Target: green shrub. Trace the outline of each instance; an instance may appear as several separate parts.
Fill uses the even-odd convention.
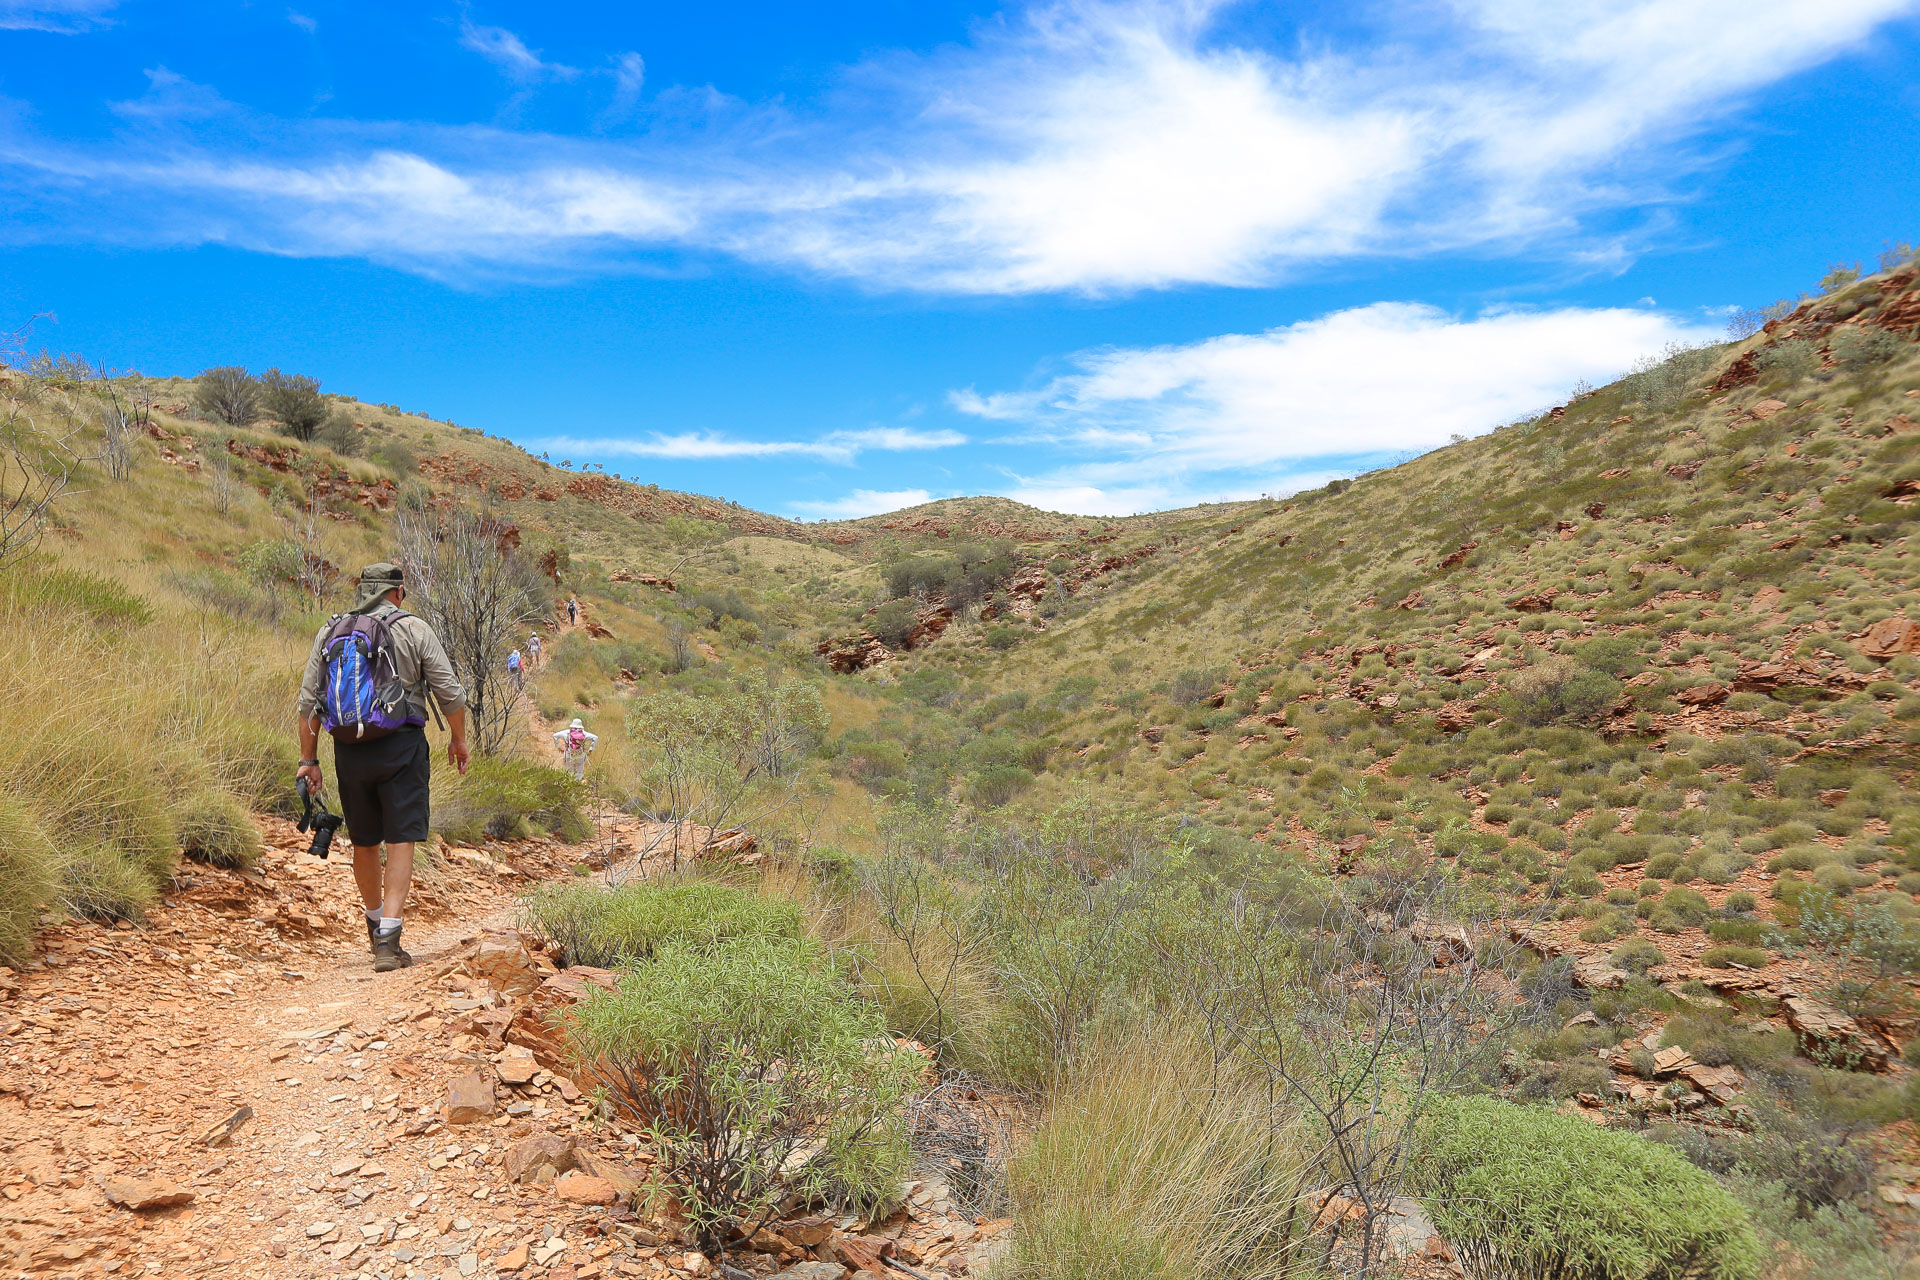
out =
[[[475,844],[486,838],[516,838],[531,834],[529,823],[537,823],[564,840],[576,842],[586,839],[590,829],[582,808],[586,788],[565,771],[517,759],[501,757],[477,757],[464,776],[449,770],[437,771],[433,813],[433,827],[455,843]]]
[[[1008,626],[998,626],[989,629],[985,635],[985,642],[989,648],[999,651],[1009,650],[1022,642],[1026,633],[1020,628]]]
[[[246,808],[239,800],[224,792],[208,789],[194,794],[178,807],[175,814],[175,825],[182,853],[190,859],[229,869],[242,869],[252,865],[262,848],[259,832]]]
[[[1665,955],[1659,947],[1647,939],[1633,937],[1614,949],[1611,959],[1616,966],[1631,973],[1642,974],[1648,969],[1665,961]]]
[[[716,1256],[734,1229],[752,1230],[770,1220],[790,1191],[803,1201],[828,1203],[840,1211],[878,1219],[897,1203],[909,1156],[901,1111],[925,1064],[917,1053],[895,1048],[878,1007],[856,995],[822,963],[816,948],[803,940],[748,938],[713,949],[663,945],[651,961],[622,971],[616,991],[595,994],[574,1009],[569,1034],[580,1055],[609,1081],[609,1101],[628,1118],[647,1127],[657,1153],[656,1186],[676,1199],[706,1252]]]
[[[1756,363],[1763,372],[1788,382],[1794,382],[1809,376],[1819,368],[1820,360],[1812,343],[1801,338],[1775,343],[1760,349],[1755,356]]]
[[[1526,725],[1544,725],[1558,721],[1590,718],[1611,705],[1620,694],[1620,682],[1603,671],[1579,668],[1571,659],[1551,656],[1510,673],[1505,680],[1507,691],[1501,702],[1502,711]]]
[[[802,933],[802,913],[796,903],[700,879],[653,879],[610,889],[585,881],[542,886],[523,900],[521,926],[559,946],[561,963],[605,967],[644,960],[668,944],[695,951],[708,951],[743,938],[797,939]]]
[[[1436,1225],[1454,1247],[1471,1275],[1557,1276],[1573,1280],[1675,1280],[1695,1276],[1708,1280],[1752,1280],[1760,1274],[1762,1253],[1744,1209],[1727,1191],[1676,1152],[1630,1133],[1597,1127],[1585,1119],[1484,1097],[1443,1100],[1422,1122],[1411,1169]]]
[[[1709,947],[1701,956],[1701,962],[1711,967],[1722,968],[1740,965],[1750,968],[1758,968],[1766,965],[1769,958],[1767,952],[1756,947],[1732,944]]]

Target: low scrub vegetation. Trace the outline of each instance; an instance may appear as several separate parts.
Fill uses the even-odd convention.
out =
[[[1413,1164],[1420,1193],[1472,1277],[1517,1275],[1605,1280],[1696,1276],[1706,1280],[1754,1280],[1761,1274],[1762,1252],[1744,1209],[1734,1197],[1673,1152],[1636,1135],[1599,1129],[1586,1120],[1491,1098],[1466,1098],[1439,1103],[1422,1125]]]

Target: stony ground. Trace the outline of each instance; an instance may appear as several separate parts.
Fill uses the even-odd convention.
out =
[[[49,929],[41,959],[19,974],[0,969],[0,1265],[7,1274],[46,1276],[470,1277],[509,1274],[557,1279],[714,1274],[718,1268],[686,1248],[674,1224],[612,1201],[644,1176],[650,1156],[641,1138],[601,1119],[543,1043],[539,1061],[515,1041],[542,1042],[536,1008],[565,982],[510,934],[516,894],[535,880],[567,874],[585,850],[544,841],[446,854],[409,909],[410,970],[374,975],[348,867],[314,860],[289,824],[266,819],[269,852],[249,874],[187,866],[176,889],[143,927],[67,924]],[[913,1183],[906,1211],[879,1225],[813,1218],[782,1226],[725,1262],[749,1274],[836,1280],[868,1265],[892,1274],[978,1275],[1006,1225],[955,1213],[941,1185]]]

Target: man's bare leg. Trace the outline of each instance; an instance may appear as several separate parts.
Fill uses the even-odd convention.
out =
[[[365,911],[378,914],[383,909],[382,878],[380,860],[380,845],[364,847],[355,845],[353,849],[353,871],[357,889]],[[411,863],[411,848],[409,844],[409,868]]]
[[[400,919],[409,893],[414,862],[415,842],[388,843],[381,914],[386,919]]]

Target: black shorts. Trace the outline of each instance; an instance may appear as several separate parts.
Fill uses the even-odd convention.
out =
[[[352,845],[369,848],[384,842],[415,842],[427,839],[429,832],[430,800],[430,746],[423,728],[410,728],[364,743],[335,742],[334,760],[339,799]]]

